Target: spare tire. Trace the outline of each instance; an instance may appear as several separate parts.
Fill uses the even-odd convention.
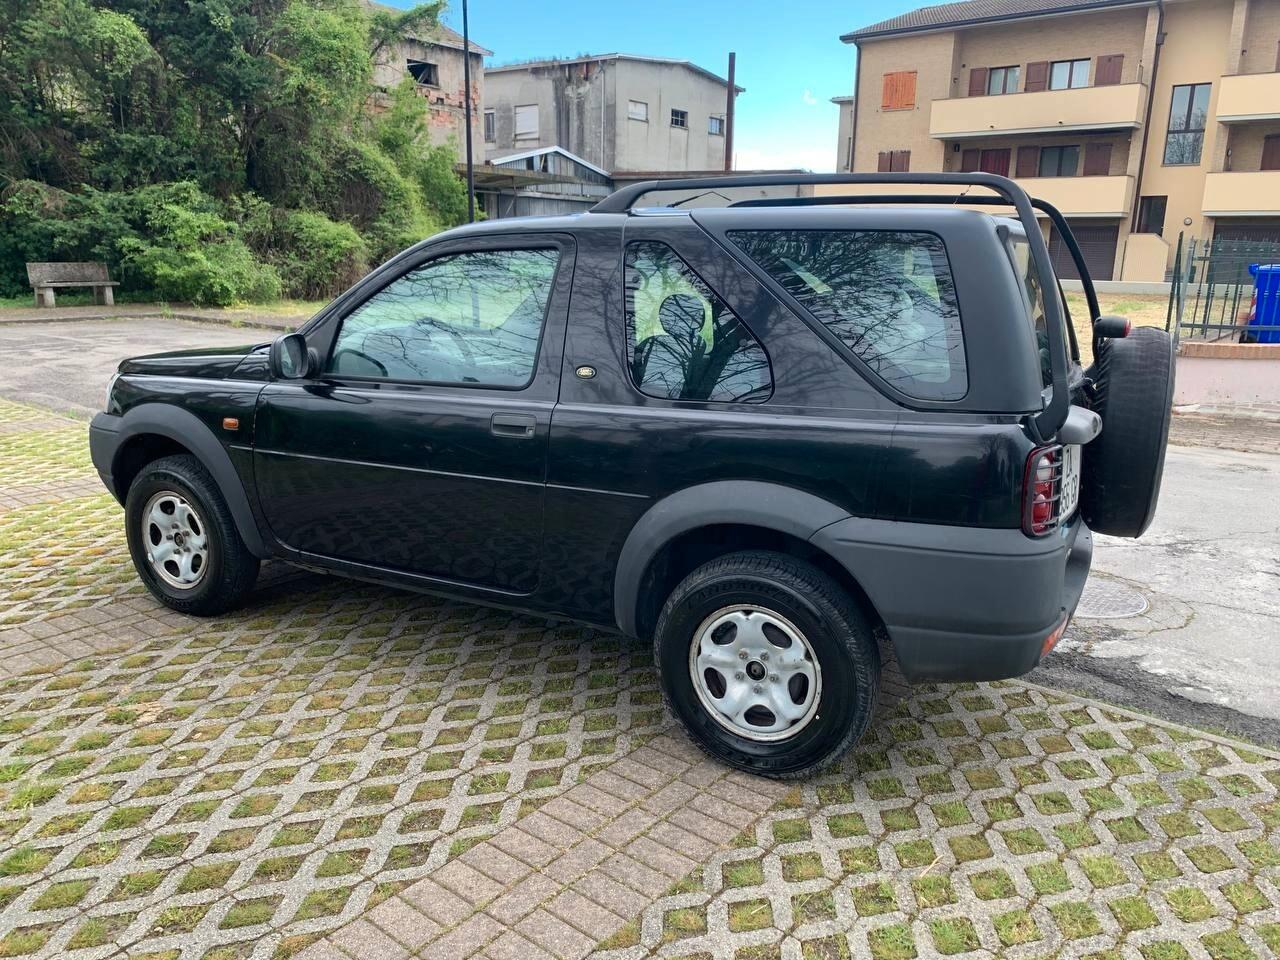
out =
[[[1142,536],[1154,517],[1160,491],[1171,416],[1174,381],[1173,345],[1168,332],[1150,327],[1136,327],[1125,338],[1100,340],[1096,352],[1092,409],[1102,418],[1102,432],[1082,450],[1081,513],[1090,529],[1103,534],[1134,538]]]

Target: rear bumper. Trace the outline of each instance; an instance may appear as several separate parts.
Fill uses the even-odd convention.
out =
[[[1022,675],[1038,665],[1046,638],[1075,612],[1088,575],[1094,546],[1091,530],[1078,518],[1043,541],[1030,539],[1019,530],[951,527],[849,518],[820,529],[811,541],[839,561],[862,586],[886,626],[903,673],[911,680],[994,680]]]
[[[118,501],[121,497],[115,488],[113,476],[113,464],[121,441],[120,434],[121,417],[115,416],[105,413],[98,413],[91,421],[89,432],[89,443],[92,462],[106,488]]]

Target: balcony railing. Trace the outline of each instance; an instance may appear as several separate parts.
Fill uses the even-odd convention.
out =
[[[1231,123],[1280,119],[1280,72],[1225,76],[1221,78],[1216,117],[1220,122]]]
[[[1280,215],[1280,170],[1268,171],[1215,172],[1207,174],[1201,211],[1207,216],[1271,216]]]
[[[931,106],[930,137],[948,140],[1003,134],[1040,133],[1063,131],[1136,128],[1142,124],[1146,88],[1144,84],[1133,83],[1004,95],[952,98],[933,101]]]

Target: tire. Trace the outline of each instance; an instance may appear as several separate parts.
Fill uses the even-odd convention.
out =
[[[724,763],[755,774],[784,779],[803,778],[838,760],[863,736],[873,716],[879,685],[881,659],[872,629],[858,607],[841,587],[817,568],[783,554],[753,551],[731,554],[698,567],[673,590],[660,613],[655,632],[655,657],[659,681],[667,706],[703,750]],[[722,709],[740,694],[752,704],[737,721],[725,715]],[[786,719],[759,704],[771,697],[783,708],[803,715]],[[813,670],[798,663],[800,651]],[[705,666],[723,658],[726,667]]]
[[[1137,327],[1126,338],[1101,340],[1094,369],[1093,410],[1102,418],[1102,433],[1083,448],[1081,487],[1081,513],[1091,529],[1098,533],[1131,538],[1142,536],[1155,516],[1160,491],[1171,417],[1174,382],[1173,346],[1168,334],[1156,328]]]
[[[161,458],[145,466],[128,489],[125,507],[127,540],[133,563],[143,583],[160,602],[179,612],[199,616],[213,616],[240,607],[252,589],[259,570],[259,561],[246,548],[224,499],[211,475],[195,457],[185,455]],[[162,563],[159,546],[176,552]],[[171,529],[159,529],[167,523]]]

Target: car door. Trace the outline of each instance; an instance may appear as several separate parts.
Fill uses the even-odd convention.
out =
[[[538,584],[548,433],[556,400],[574,253],[572,239],[561,234],[516,234],[456,241],[427,248],[370,280],[352,300],[305,334],[320,359],[320,373],[311,380],[274,381],[261,392],[255,426],[255,478],[261,510],[275,538],[307,559],[380,570],[519,595],[532,593]]]

